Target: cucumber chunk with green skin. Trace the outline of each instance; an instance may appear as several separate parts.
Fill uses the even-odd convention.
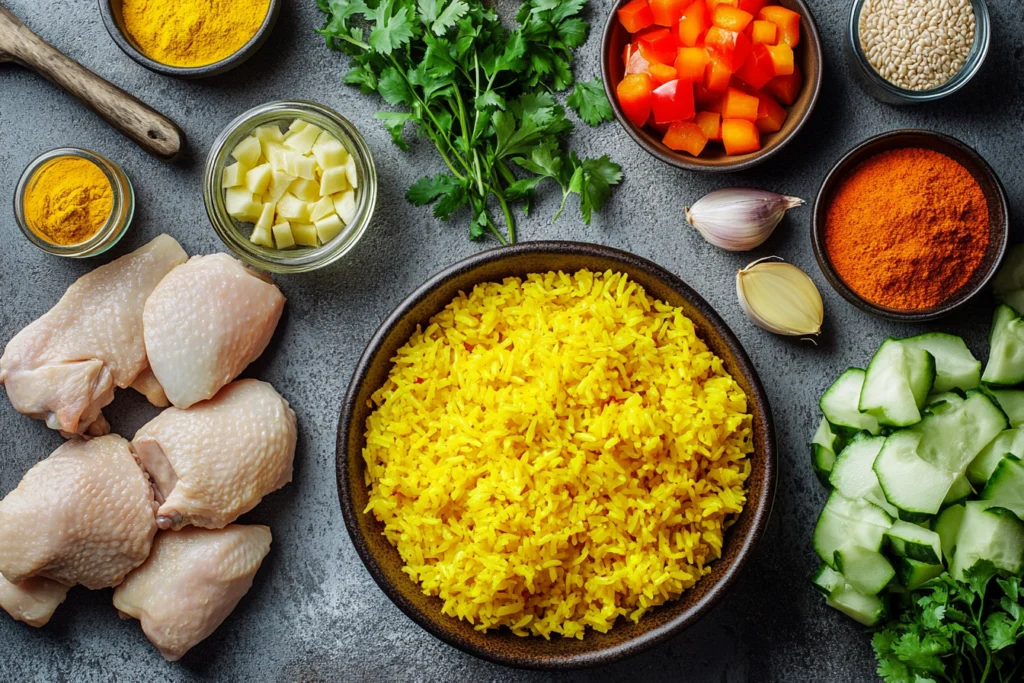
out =
[[[1004,385],[1013,385],[1024,381],[1024,322],[1014,309],[1004,304],[998,307],[995,314],[990,335],[990,349],[989,358],[982,376],[982,381],[989,384]]]
[[[840,375],[837,379],[823,394],[819,402],[820,407],[825,417],[832,425],[849,428],[855,430],[864,430],[876,435],[880,432],[880,426],[876,418],[861,412],[858,408],[866,371],[856,368],[849,368]]]
[[[902,521],[896,521],[886,533],[892,551],[895,555],[908,558],[928,564],[941,564],[942,560],[941,540],[936,532],[917,525]]]
[[[942,469],[953,472],[958,476],[964,473],[970,463],[999,433],[1007,428],[1008,422],[1005,415],[988,395],[976,390],[967,392],[966,398],[958,402],[950,400],[943,404],[942,409],[931,412],[919,423],[908,430],[922,435],[917,454],[924,460]]]
[[[979,497],[994,506],[1007,509],[1014,513],[1019,519],[1024,520],[1024,467],[1019,459],[1011,455],[1004,458],[995,469]]]
[[[932,514],[911,512],[897,508],[897,516],[899,519],[912,524],[919,525],[927,523],[933,516]]]
[[[887,438],[880,436],[872,436],[862,433],[849,442],[836,459],[829,477],[830,484],[845,497],[851,499],[866,499],[875,504],[887,504],[872,466]]]
[[[883,342],[868,365],[858,405],[859,410],[876,417],[880,424],[892,426],[907,426],[915,424],[921,420],[921,410],[935,379],[935,360],[925,349],[909,348],[898,340],[890,338]]]
[[[962,581],[966,570],[971,569],[978,561],[989,560],[999,569],[1018,576],[1024,570],[1024,524],[1011,512],[1002,508],[989,507],[989,501],[967,501],[958,533],[950,573],[957,580]]]
[[[1024,457],[1024,429],[1018,429],[1003,430],[972,460],[966,471],[966,476],[973,485],[983,487],[987,482],[998,465],[1006,455],[1014,455],[1018,457]]]
[[[942,555],[947,565],[951,564],[957,538],[965,511],[965,505],[957,504],[946,508],[937,516],[933,525],[933,529],[939,536]]]
[[[1024,391],[1012,389],[986,389],[986,392],[992,397],[1007,416],[1011,427],[1015,428],[1024,424]]]
[[[971,495],[975,492],[968,479],[964,475],[960,475],[952,484],[943,501],[942,505],[945,506],[965,501]]]
[[[997,299],[1013,307],[1016,311],[1024,313],[1024,245],[1016,245],[1009,248],[1003,263],[992,280],[993,293]]]
[[[908,590],[915,590],[928,581],[942,574],[945,570],[942,564],[930,564],[905,557],[898,557],[895,561],[896,578],[899,583]]]
[[[829,477],[836,459],[836,450],[839,439],[833,432],[827,419],[823,417],[810,443],[812,469],[820,481],[826,488],[830,488]]]
[[[900,509],[915,513],[932,514],[938,512],[953,482],[959,475],[931,464],[917,455],[922,436],[913,430],[902,430],[889,435],[874,463],[873,468],[885,496],[890,503]]]
[[[894,519],[880,507],[864,500],[849,500],[837,492],[833,491],[826,503],[816,525],[813,537],[813,545],[820,558],[831,567],[835,568],[834,552],[843,546],[851,543],[877,552],[881,547],[884,536]]]
[[[837,589],[843,587],[846,581],[842,574],[838,572],[826,564],[822,564],[811,576],[811,581],[814,586],[827,597]]]
[[[935,380],[931,392],[944,392],[954,389],[968,390],[978,387],[980,383],[982,364],[973,355],[961,337],[938,332],[919,335],[902,341],[905,347],[913,349],[922,349],[933,355],[935,362]]]
[[[854,545],[848,544],[835,551],[835,564],[837,569],[846,579],[850,586],[866,595],[875,595],[882,591],[895,576],[895,571],[891,564],[881,553]]]
[[[826,600],[827,605],[845,614],[865,626],[875,626],[885,618],[886,612],[885,604],[881,598],[876,595],[864,595],[848,584],[835,590]]]

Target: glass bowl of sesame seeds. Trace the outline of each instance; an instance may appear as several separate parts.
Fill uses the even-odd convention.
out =
[[[956,92],[969,82],[982,66],[988,53],[990,36],[989,14],[984,0],[855,0],[848,29],[848,54],[856,72],[871,94],[882,101],[894,104],[909,104],[935,101]]]

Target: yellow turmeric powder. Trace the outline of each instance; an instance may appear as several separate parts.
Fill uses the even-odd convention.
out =
[[[79,244],[92,238],[106,223],[111,214],[113,206],[113,188],[108,178],[96,164],[90,160],[71,156],[61,157],[46,165],[30,180],[23,204],[26,222],[32,231],[49,242],[63,246]]]
[[[237,52],[256,34],[268,12],[270,0],[123,0],[123,17],[126,30],[139,49],[150,58],[169,66],[196,67],[215,63]]]

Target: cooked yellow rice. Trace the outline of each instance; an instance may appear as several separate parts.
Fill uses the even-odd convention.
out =
[[[407,572],[427,594],[440,596],[445,614],[467,620],[481,630],[506,626],[519,635],[583,637],[586,627],[606,632],[620,615],[636,621],[650,608],[676,598],[710,570],[707,564],[720,557],[724,532],[745,505],[744,482],[750,473],[751,425],[745,394],[696,334],[692,322],[678,309],[653,299],[623,273],[582,271],[572,275],[552,272],[479,285],[468,296],[462,293],[397,351],[387,383],[373,395],[364,451],[370,495],[368,507],[384,524],[386,537],[399,551]]]

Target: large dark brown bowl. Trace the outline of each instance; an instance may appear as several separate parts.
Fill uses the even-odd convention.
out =
[[[854,147],[840,159],[825,178],[815,200],[812,213],[811,234],[813,249],[819,266],[830,285],[846,300],[865,311],[887,319],[903,322],[924,322],[945,316],[964,307],[970,299],[983,290],[998,269],[1007,248],[1009,208],[1005,191],[998,177],[989,165],[975,150],[953,137],[932,131],[905,129],[884,133],[868,139]],[[914,311],[908,311],[886,307],[867,300],[845,283],[833,266],[825,244],[825,233],[828,211],[837,188],[855,167],[872,156],[889,150],[909,147],[929,149],[948,156],[966,168],[979,185],[986,199],[989,216],[989,245],[982,261],[966,284],[935,307]]]
[[[636,126],[626,117],[618,103],[616,88],[624,76],[623,52],[629,35],[617,18],[617,9],[630,0],[617,0],[609,16],[604,31],[602,46],[602,72],[606,93],[618,121],[634,141],[654,157],[681,169],[716,173],[741,171],[755,166],[776,155],[802,128],[814,109],[821,88],[823,64],[821,41],[811,12],[803,0],[778,0],[774,3],[799,13],[802,17],[800,42],[795,49],[795,59],[803,75],[802,89],[794,105],[787,107],[788,115],[780,131],[761,136],[761,149],[753,153],[729,156],[719,144],[709,144],[698,157],[668,148],[661,142],[661,136]]]
[[[402,611],[436,637],[470,654],[505,665],[541,669],[568,669],[604,664],[636,654],[675,635],[698,620],[729,590],[766,526],[772,506],[776,482],[776,446],[771,411],[755,369],[734,335],[715,311],[685,283],[656,264],[625,252],[595,245],[567,242],[534,242],[483,252],[455,264],[430,279],[405,299],[379,328],[358,362],[342,409],[337,440],[337,472],[339,496],[344,518],[355,547],[374,580]],[[621,620],[606,634],[588,631],[583,639],[519,637],[505,629],[481,633],[465,622],[442,614],[440,598],[426,596],[402,570],[403,563],[396,549],[383,537],[383,525],[372,515],[363,512],[369,500],[362,452],[370,395],[385,382],[397,349],[407,342],[417,325],[423,325],[462,291],[468,292],[479,283],[552,270],[571,272],[581,269],[600,271],[610,269],[628,274],[654,297],[682,308],[711,350],[725,361],[725,366],[746,393],[753,416],[753,453],[747,505],[735,524],[726,532],[722,558],[711,565],[711,572],[679,599],[650,611],[635,624]]]

